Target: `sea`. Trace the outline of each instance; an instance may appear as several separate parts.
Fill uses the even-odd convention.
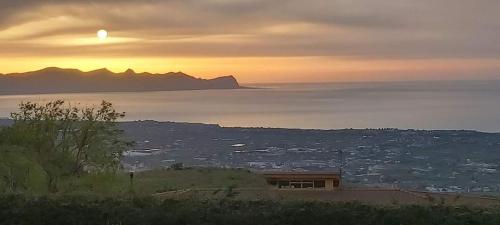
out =
[[[262,127],[318,129],[371,128],[385,128],[451,130],[475,130],[487,132],[500,132],[500,81],[407,81],[403,82],[376,82],[280,84],[243,84],[253,89],[182,91],[136,92],[75,93],[32,95],[0,95],[0,117],[8,117],[10,113],[16,111],[19,103],[28,101],[37,102],[45,102],[62,98],[73,105],[88,106],[98,104],[103,100],[113,103],[117,110],[126,112],[126,121],[149,120],[217,124],[228,127]]]

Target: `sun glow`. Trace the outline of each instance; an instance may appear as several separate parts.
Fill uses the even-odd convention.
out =
[[[108,32],[105,30],[102,29],[97,32],[97,36],[101,41],[102,39],[102,41],[107,39],[108,35]]]

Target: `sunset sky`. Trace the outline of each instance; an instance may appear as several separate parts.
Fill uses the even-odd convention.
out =
[[[457,79],[500,79],[500,1],[496,0],[141,0],[0,0],[0,73],[23,72],[50,66],[81,69],[85,71],[105,67],[117,73],[131,68],[139,72],[158,72],[179,71],[205,78],[210,78],[222,75],[235,75],[242,83],[263,82],[300,82],[402,80]],[[109,31],[109,37],[104,40],[97,38],[96,34],[101,28]]]

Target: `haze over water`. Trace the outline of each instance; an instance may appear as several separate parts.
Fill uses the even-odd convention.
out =
[[[333,129],[352,128],[404,128],[427,129],[466,129],[493,132],[500,132],[500,81],[427,81],[425,82],[383,82],[304,84],[254,84],[245,86],[259,87],[263,89],[147,92],[113,93],[54,94],[40,95],[10,95],[0,96],[0,117],[8,117],[9,113],[16,110],[17,104],[23,101],[47,101],[62,98],[70,102],[86,104],[98,104],[102,99],[112,102],[118,110],[127,112],[126,120],[147,120],[212,123],[224,126],[297,128]]]

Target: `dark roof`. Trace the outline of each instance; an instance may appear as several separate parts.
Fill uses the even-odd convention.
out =
[[[264,171],[259,173],[263,175],[263,176],[268,177],[307,177],[326,178],[339,177],[340,173],[337,171]]]

